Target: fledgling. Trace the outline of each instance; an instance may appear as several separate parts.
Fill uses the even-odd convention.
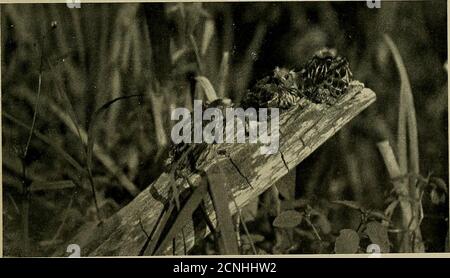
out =
[[[296,78],[296,73],[293,71],[277,67],[274,71],[272,76],[268,76],[258,81],[247,93],[240,105],[245,109],[252,107],[255,108],[274,108],[287,109],[296,104],[300,98]]]
[[[315,54],[313,58],[304,65],[298,72],[299,77],[298,82],[300,88],[303,95],[314,103],[324,103],[331,105],[335,103],[339,97],[343,95],[346,91],[350,82],[352,81],[352,73],[350,70],[348,61],[343,57],[336,55],[336,50],[332,49],[322,49]]]

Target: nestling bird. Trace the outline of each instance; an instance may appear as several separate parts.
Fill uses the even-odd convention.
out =
[[[282,68],[275,68],[272,76],[268,76],[260,80],[248,91],[241,104],[243,108],[247,108],[251,107],[258,108],[265,107],[263,108],[276,107],[285,110],[297,104],[300,99],[304,97],[315,103],[324,103],[330,105],[334,104],[340,96],[344,94],[348,86],[352,79],[352,74],[350,70],[348,61],[344,58],[336,54],[336,50],[326,48],[317,52],[307,63],[296,70],[289,70]]]
[[[338,97],[344,94],[348,86],[352,79],[352,73],[350,70],[348,61],[343,57],[336,55],[336,50],[332,49],[322,49],[316,53],[312,59],[304,66],[299,71],[299,78],[298,80],[299,86],[303,95],[314,103],[325,103],[330,105],[335,103]]]

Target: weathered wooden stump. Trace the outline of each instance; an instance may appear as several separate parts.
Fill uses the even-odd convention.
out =
[[[261,155],[258,144],[226,144],[210,145],[202,154],[200,168],[206,172],[213,167],[219,166],[225,174],[227,186],[233,194],[235,202],[230,202],[229,206],[232,213],[237,212],[237,207],[242,208],[274,184],[290,170],[294,168],[322,144],[359,113],[375,101],[376,97],[375,93],[358,82],[353,82],[346,93],[335,105],[315,104],[303,99],[302,104],[280,115],[280,146],[278,154],[268,155]],[[80,233],[72,239],[70,243],[80,244],[82,256],[137,256],[147,240],[147,236],[143,229],[148,232],[152,230],[157,223],[158,217],[169,199],[170,176],[164,172],[157,180],[144,190],[131,202],[114,215],[100,224],[84,227]],[[199,233],[198,229],[194,232],[193,220],[184,229],[184,237],[186,245],[182,243],[175,244],[176,250],[167,250],[167,254],[184,254],[184,246],[189,250],[194,245],[195,241],[206,236],[209,231],[205,229]],[[189,178],[191,185],[198,186],[202,178],[198,173],[190,173]],[[215,215],[212,203],[208,200],[206,207],[207,213],[215,226]],[[188,185],[185,179],[178,179],[176,185],[187,189]],[[223,150],[227,152],[227,156],[222,155]],[[64,255],[64,250],[56,255]]]

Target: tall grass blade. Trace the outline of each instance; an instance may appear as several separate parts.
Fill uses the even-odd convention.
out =
[[[201,55],[203,56],[205,55],[207,51],[214,34],[215,25],[214,20],[210,19],[207,19],[205,22],[204,29],[203,38],[202,36]]]
[[[386,168],[388,171],[390,179],[393,180],[394,189],[399,197],[400,206],[402,215],[402,227],[406,233],[403,236],[402,244],[401,248],[402,252],[408,252],[411,250],[410,237],[410,226],[414,219],[414,210],[410,201],[409,200],[409,189],[407,183],[401,178],[405,175],[401,171],[400,167],[396,159],[393,151],[391,146],[388,141],[383,141],[376,144],[383,158]]]
[[[229,52],[227,51],[223,53],[223,54],[221,62],[220,67],[218,78],[218,95],[220,98],[224,98],[227,87],[227,83],[229,72]]]
[[[406,173],[409,166],[411,166],[411,172],[418,175],[420,170],[419,165],[419,161],[418,140],[416,116],[412,91],[407,71],[399,51],[392,39],[387,35],[385,35],[385,40],[394,58],[395,63],[400,76],[401,83],[400,94],[399,121],[398,131],[399,145],[399,163],[402,171]],[[406,152],[407,145],[406,144],[406,125],[408,128],[409,154],[409,165]]]
[[[167,135],[164,128],[164,116],[163,118],[164,111],[163,109],[164,105],[164,101],[165,95],[163,94],[158,95],[156,94],[152,91],[149,92],[152,108],[152,114],[154,122],[155,128],[154,128],[156,135],[156,140],[159,148],[162,149],[168,144]]]
[[[87,163],[88,176],[91,187],[92,192],[95,205],[97,211],[97,215],[100,217],[98,204],[96,196],[95,187],[92,171],[92,156],[94,147],[95,137],[96,125],[99,119],[101,114],[109,108],[113,104],[121,100],[128,99],[133,97],[142,96],[140,95],[132,95],[130,96],[125,96],[116,98],[106,103],[96,110],[91,121],[89,125],[87,137],[88,143],[86,153],[87,151],[86,165]]]
[[[84,168],[69,154],[64,150],[60,147],[55,144],[53,140],[52,140],[46,136],[35,130],[34,132],[33,132],[36,137],[48,145],[55,150],[56,154],[57,153],[65,160],[77,170],[81,173],[85,172]],[[20,127],[30,130],[31,130],[31,127],[30,127],[18,119],[11,115],[6,112],[3,111],[2,114],[4,117],[16,124]]]
[[[34,110],[33,115],[32,122],[25,148],[24,152],[23,157],[26,158],[29,146],[31,142],[32,136],[33,136],[38,113],[40,101],[41,92],[42,78],[42,56],[41,58],[41,62],[39,75],[38,80],[38,87],[36,101]],[[40,54],[43,55],[43,54],[44,53]]]
[[[93,151],[98,160],[104,165],[106,170],[111,174],[117,178],[122,186],[132,195],[136,195],[139,191],[135,184],[127,177],[116,163],[108,154],[102,147],[94,143],[94,147]],[[68,128],[71,132],[77,135],[77,127],[74,123],[69,115],[61,108],[54,102],[50,99],[45,97],[45,95],[41,95],[42,100],[41,102],[46,104],[50,108],[51,112],[55,114]],[[35,96],[27,90],[21,90],[19,94],[23,96],[32,103],[34,102]],[[84,129],[80,127],[79,129],[80,135],[83,142],[83,147],[86,143],[87,146],[87,133]],[[84,172],[85,170],[80,171]]]
[[[241,223],[244,230],[245,234],[249,240],[249,243],[252,250],[255,255],[258,253],[255,246],[250,233],[247,227],[246,222],[242,214],[241,207],[240,209],[234,197],[234,195],[232,195],[232,200],[238,214],[240,224]],[[236,234],[239,236],[240,236],[239,231],[239,224],[237,227]],[[241,241],[239,237],[238,241],[239,246],[241,246]]]
[[[63,108],[65,109],[74,125],[76,129],[77,134],[80,140],[80,144],[84,146],[84,144],[80,129],[79,121],[76,115],[75,110],[71,102],[69,97],[66,92],[63,88],[62,84],[65,84],[60,79],[58,74],[55,70],[53,66],[50,61],[46,61],[54,78],[57,91],[59,98],[62,100],[63,104]]]
[[[235,78],[240,82],[236,82],[236,86],[235,90],[239,92],[245,91],[248,86],[253,70],[254,63],[256,59],[257,53],[261,48],[268,29],[267,23],[260,23],[256,28],[252,39],[245,53],[245,57],[237,67],[236,74],[240,74]],[[240,94],[236,96],[235,103],[240,103],[242,97]]]
[[[87,147],[87,165],[89,169],[91,169],[92,163],[92,156],[94,147],[95,137],[96,126],[100,118],[100,115],[105,111],[113,104],[119,101],[136,97],[142,97],[142,95],[131,95],[129,96],[124,96],[116,98],[106,103],[96,110],[89,126],[87,137],[88,142]]]
[[[198,70],[201,76],[204,72],[204,67],[203,65],[201,55],[198,46],[194,37],[191,33],[189,37],[189,38],[195,55],[198,68]]]
[[[385,39],[390,49],[395,61],[401,80],[399,122],[399,131],[403,134],[398,134],[405,137],[406,127],[407,125],[408,137],[408,151],[409,161],[403,161],[406,157],[402,157],[402,163],[409,163],[404,165],[399,165],[404,167],[405,172],[402,173],[406,174],[409,166],[411,168],[410,172],[416,176],[419,175],[420,169],[419,160],[418,137],[416,116],[412,91],[405,65],[398,49],[395,44],[389,36],[385,34]],[[414,217],[409,224],[409,228],[413,227],[413,234],[414,242],[412,245],[412,252],[423,252],[425,249],[422,241],[422,237],[419,225],[421,220],[417,218],[419,214],[421,216],[422,206],[419,200],[421,199],[420,192],[416,186],[417,178],[409,178],[409,195],[412,200],[418,200],[412,202],[413,208],[413,213]],[[401,143],[402,152],[406,152],[406,148],[405,141]],[[408,123],[404,123],[406,117]]]

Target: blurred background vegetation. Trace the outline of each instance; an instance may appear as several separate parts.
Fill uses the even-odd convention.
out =
[[[193,78],[202,74],[210,80],[220,97],[227,97],[238,103],[249,86],[272,71],[276,66],[293,67],[302,64],[317,50],[325,46],[336,48],[339,54],[348,58],[355,78],[377,93],[377,102],[350,123],[297,168],[295,197],[308,203],[323,216],[313,220],[324,241],[332,241],[340,229],[358,226],[359,213],[329,202],[333,200],[354,200],[369,209],[385,210],[392,186],[375,143],[385,139],[395,142],[400,82],[396,67],[383,39],[383,34],[390,34],[400,51],[409,75],[416,108],[421,168],[425,176],[429,173],[448,181],[447,74],[444,64],[447,60],[447,9],[445,0],[401,2],[382,1],[381,9],[369,9],[364,2],[264,3],[82,4],[80,9],[69,9],[65,4],[1,5],[2,122],[4,254],[10,256],[33,255],[49,255],[59,246],[64,246],[83,224],[98,220],[92,193],[94,185],[101,218],[108,217],[126,204],[160,175],[170,141],[170,109],[177,106],[191,107],[192,99],[205,97]],[[446,235],[448,231],[448,200],[435,202],[425,193],[422,229],[426,250],[430,252],[444,251]],[[275,240],[262,204],[247,224],[259,247],[270,254]],[[330,248],[317,248],[311,235],[305,232],[303,241],[294,253],[330,252]],[[97,109],[112,99],[130,95],[142,95],[116,102],[100,114]],[[92,163],[87,160],[88,142],[95,140]],[[195,252],[212,253],[207,244]],[[30,127],[41,134],[30,137]]]

